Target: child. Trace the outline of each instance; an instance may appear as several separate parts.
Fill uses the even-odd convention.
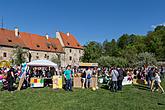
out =
[[[159,75],[158,72],[155,72],[155,81],[159,89],[160,88],[162,92],[163,95],[164,93],[164,89],[162,87],[160,83],[161,83],[161,80]],[[153,92],[155,88],[153,88],[152,90]]]

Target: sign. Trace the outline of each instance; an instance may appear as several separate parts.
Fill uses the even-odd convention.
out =
[[[92,67],[97,67],[98,65],[98,63],[80,63],[79,66],[83,66]]]
[[[52,83],[53,81],[53,89],[62,89],[62,77],[57,76],[53,76]]]
[[[81,88],[82,86],[81,77],[74,77],[73,82],[73,87],[77,88]]]
[[[44,79],[40,78],[31,78],[30,81],[31,87],[44,87]]]
[[[125,77],[124,78],[122,84],[123,85],[131,85],[133,81],[132,80],[130,77],[131,76],[127,76]]]

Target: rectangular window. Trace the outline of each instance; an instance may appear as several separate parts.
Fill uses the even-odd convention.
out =
[[[5,51],[3,54],[3,57],[7,57],[7,53]]]
[[[47,54],[45,54],[44,58],[47,58]]]
[[[69,58],[71,62],[72,58],[72,57],[70,56]]]
[[[70,50],[70,54],[72,52],[71,48]]]

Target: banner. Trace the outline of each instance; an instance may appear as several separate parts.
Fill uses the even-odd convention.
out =
[[[62,77],[57,76],[53,76],[52,83],[53,81],[53,89],[62,89]]]
[[[40,78],[31,78],[30,81],[31,87],[44,87],[44,79]]]

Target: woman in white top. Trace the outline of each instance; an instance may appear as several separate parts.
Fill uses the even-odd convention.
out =
[[[159,88],[161,89],[162,93],[164,93],[164,90],[160,83],[161,83],[161,80],[159,75],[158,72],[155,72],[155,81],[156,81]],[[154,89],[151,90],[154,91]]]

